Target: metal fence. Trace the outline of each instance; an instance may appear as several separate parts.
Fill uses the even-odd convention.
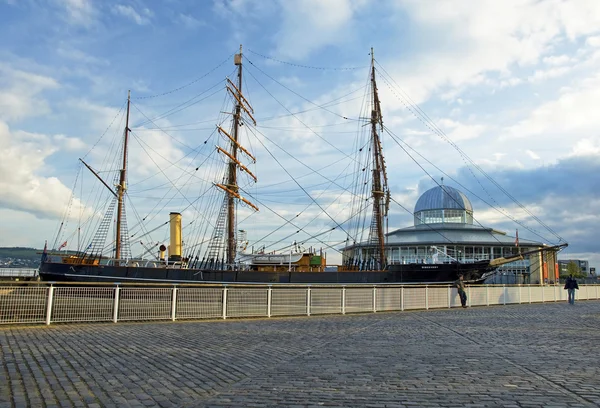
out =
[[[0,324],[43,324],[75,322],[103,322],[235,318],[365,313],[459,307],[460,303],[456,288],[448,286],[379,285],[269,285],[263,284],[247,285],[159,286],[88,284],[13,284],[0,282]],[[482,306],[567,301],[567,292],[560,286],[521,285],[517,286],[497,285],[467,286],[468,306]],[[576,300],[599,299],[600,285],[581,285],[576,294]]]
[[[10,279],[15,278],[38,278],[38,269],[30,268],[0,268],[0,278],[4,279],[5,277]]]

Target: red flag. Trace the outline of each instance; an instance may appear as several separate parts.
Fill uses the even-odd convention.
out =
[[[67,243],[67,241],[63,242],[59,247],[58,250],[60,250],[65,247],[66,247]]]

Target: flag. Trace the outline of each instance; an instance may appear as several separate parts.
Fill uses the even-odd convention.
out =
[[[67,243],[67,241],[63,242],[59,247],[58,250],[60,250],[65,247],[66,247]]]
[[[517,228],[516,232],[516,236],[515,245],[517,248],[519,245],[518,230]]]
[[[45,263],[47,260],[48,255],[47,252],[47,241],[45,241],[44,249],[43,250],[41,259],[41,263]]]

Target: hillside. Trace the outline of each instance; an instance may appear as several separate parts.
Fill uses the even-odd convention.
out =
[[[0,247],[0,258],[28,259],[35,260],[39,261],[41,256],[38,252],[43,251],[40,249],[31,248],[23,247]]]
[[[4,267],[15,268],[37,268],[40,263],[41,256],[40,252],[43,250],[33,248],[19,247],[0,247],[0,268]]]

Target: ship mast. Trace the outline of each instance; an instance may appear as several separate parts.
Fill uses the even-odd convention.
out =
[[[124,134],[123,157],[123,163],[120,172],[119,184],[117,186],[117,194],[118,204],[117,209],[116,232],[115,258],[118,266],[120,264],[121,248],[122,245],[121,240],[122,218],[122,214],[124,211],[124,196],[126,189],[126,179],[127,157],[127,153],[129,130],[128,122],[129,124],[130,104],[130,91],[128,91],[126,121]]]
[[[239,194],[239,189],[237,177],[237,172],[239,168],[250,176],[256,183],[257,178],[248,168],[241,163],[238,157],[240,152],[255,162],[255,159],[248,150],[243,147],[239,142],[239,129],[245,120],[249,120],[256,125],[256,121],[252,115],[253,110],[247,100],[242,93],[242,47],[240,44],[240,53],[235,55],[234,60],[235,65],[238,66],[237,85],[228,79],[227,89],[233,97],[235,101],[235,106],[233,114],[233,125],[232,134],[230,134],[221,127],[217,127],[219,133],[227,137],[231,148],[227,150],[217,147],[218,151],[229,159],[228,168],[226,176],[226,184],[217,184],[215,185],[225,191],[227,195],[225,200],[226,210],[226,231],[225,235],[226,239],[226,262],[228,268],[232,268],[235,262],[237,245],[236,238],[236,199],[240,200],[258,212],[257,207]],[[221,234],[216,230],[213,240]]]
[[[383,125],[380,102],[376,83],[375,72],[375,63],[373,49],[371,47],[371,76],[372,98],[371,123],[373,163],[372,168],[372,186],[373,212],[370,233],[370,243],[375,245],[374,256],[377,268],[381,270],[385,269],[386,265],[384,227],[387,218],[390,199],[387,178],[385,162],[378,130],[383,131]]]

